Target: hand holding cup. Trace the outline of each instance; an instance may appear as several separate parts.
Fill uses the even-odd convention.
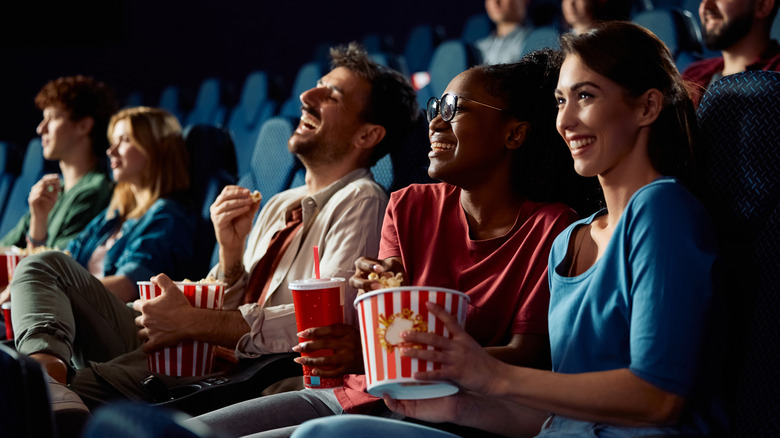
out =
[[[339,377],[346,374],[358,374],[363,372],[363,365],[362,350],[359,332],[356,328],[343,324],[333,324],[329,326],[310,328],[298,333],[299,338],[309,339],[293,347],[294,351],[301,353],[310,353],[320,350],[330,350],[334,354],[327,356],[302,356],[294,359],[297,363],[311,368],[312,375],[323,377]]]

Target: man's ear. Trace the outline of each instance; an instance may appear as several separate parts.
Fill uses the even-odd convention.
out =
[[[767,18],[770,14],[777,0],[757,0],[754,4],[754,17],[761,19]],[[769,23],[770,26],[773,23]]]
[[[511,150],[519,148],[524,142],[528,133],[530,126],[528,122],[522,121],[513,121],[512,124],[511,129],[508,133],[506,143],[507,148]]]
[[[659,90],[650,88],[638,100],[638,104],[640,107],[640,121],[639,119],[640,126],[649,126],[658,118],[663,108],[664,99],[663,95]]]
[[[94,119],[90,116],[85,116],[76,122],[76,128],[80,134],[88,136],[91,132],[94,126]]]
[[[366,123],[359,129],[354,138],[354,144],[357,148],[366,149],[376,146],[386,135],[386,131],[384,127],[380,125]]]

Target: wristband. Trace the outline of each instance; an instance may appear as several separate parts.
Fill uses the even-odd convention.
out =
[[[45,236],[43,240],[36,240],[32,238],[29,233],[26,234],[26,238],[28,245],[32,245],[33,247],[44,246],[47,244]]]

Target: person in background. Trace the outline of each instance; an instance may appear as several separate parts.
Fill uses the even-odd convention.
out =
[[[35,98],[35,104],[43,113],[43,119],[37,127],[45,159],[58,161],[62,176],[51,174],[46,175],[32,187],[28,198],[29,210],[19,221],[0,241],[0,246],[26,248],[44,247],[63,249],[78,235],[91,220],[107,206],[112,192],[112,184],[106,172],[105,151],[109,145],[106,136],[109,118],[118,109],[113,92],[106,84],[85,76],[69,76],[53,80],[44,85]],[[7,287],[0,295],[0,303],[6,302],[11,298]]]
[[[561,5],[561,10],[565,27],[575,33],[583,33],[591,29],[600,21],[617,20],[626,20],[630,19],[631,3],[629,0],[562,0]]]
[[[711,84],[725,76],[749,70],[780,71],[780,45],[778,41],[770,38],[772,24],[777,14],[779,0],[702,0],[699,6],[699,15],[702,26],[704,45],[711,50],[721,51],[721,56],[700,60],[689,65],[683,72],[683,77],[697,87],[693,94],[694,102],[697,106],[702,95]]]
[[[530,26],[527,15],[528,0],[485,0],[485,8],[488,15],[495,26],[495,30],[490,35],[475,42],[475,46],[481,54],[483,63],[492,64],[516,62],[521,58],[526,36],[530,30]]]
[[[194,235],[194,212],[179,200],[189,186],[188,157],[179,123],[174,116],[161,109],[138,107],[120,111],[110,119],[108,134],[111,145],[107,152],[116,186],[108,208],[92,220],[67,247],[68,254],[58,251],[47,251],[21,259],[9,288],[12,299],[12,317],[17,350],[39,361],[48,375],[53,404],[69,409],[80,405],[78,397],[63,386],[73,369],[87,367],[87,360],[110,357],[118,351],[138,344],[134,330],[128,330],[123,337],[105,322],[112,318],[118,308],[128,309],[125,303],[138,297],[137,282],[147,280],[162,269],[176,274],[190,262]],[[112,304],[97,307],[86,305],[95,295]]]
[[[717,350],[719,319],[715,265],[717,254],[715,238],[707,211],[685,186],[695,187],[694,157],[697,141],[697,126],[693,103],[666,45],[649,31],[629,22],[605,22],[586,34],[566,33],[560,41],[565,55],[554,96],[558,103],[557,129],[568,145],[577,174],[598,177],[607,207],[571,225],[555,239],[549,258],[549,326],[553,371],[504,364],[489,354],[441,308],[431,303],[427,306],[453,334],[453,339],[413,330],[401,333],[402,341],[435,346],[435,350],[405,348],[401,355],[442,363],[442,369],[415,374],[418,379],[447,380],[457,383],[462,391],[450,397],[424,400],[384,400],[398,414],[431,422],[453,422],[504,436],[574,437],[585,436],[627,437],[676,435],[695,436],[721,436],[724,432],[718,395],[721,378],[716,369],[722,358]],[[404,422],[358,416],[341,416],[304,423],[292,437],[361,436],[363,430],[376,437],[444,437],[444,432]]]
[[[485,65],[465,71],[451,81],[442,97],[428,101],[430,176],[443,182],[436,184],[415,184],[392,193],[383,224],[379,258],[361,257],[355,262],[356,272],[350,281],[353,287],[371,291],[379,282],[367,280],[369,272],[402,274],[406,285],[447,287],[467,293],[471,298],[465,327],[492,356],[509,363],[549,369],[549,358],[546,317],[549,294],[547,284],[547,257],[554,237],[578,217],[573,210],[563,203],[584,181],[574,173],[571,160],[554,127],[555,107],[550,103],[561,58],[553,51],[531,53],[515,64]],[[243,402],[201,416],[195,419],[229,435],[285,436],[304,420],[331,415],[368,413],[379,416],[393,416],[380,399],[367,394],[360,339],[357,329],[346,324],[308,329],[302,337],[310,339],[296,346],[295,351],[334,350],[333,356],[317,358],[305,357],[295,359],[323,377],[338,377],[347,374],[342,388],[286,392]]]

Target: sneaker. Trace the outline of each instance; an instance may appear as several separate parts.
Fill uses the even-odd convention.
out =
[[[52,378],[47,374],[44,373],[48,384],[49,394],[51,400],[52,410],[55,414],[62,411],[81,412],[88,414],[90,411],[79,396],[65,385]]]

